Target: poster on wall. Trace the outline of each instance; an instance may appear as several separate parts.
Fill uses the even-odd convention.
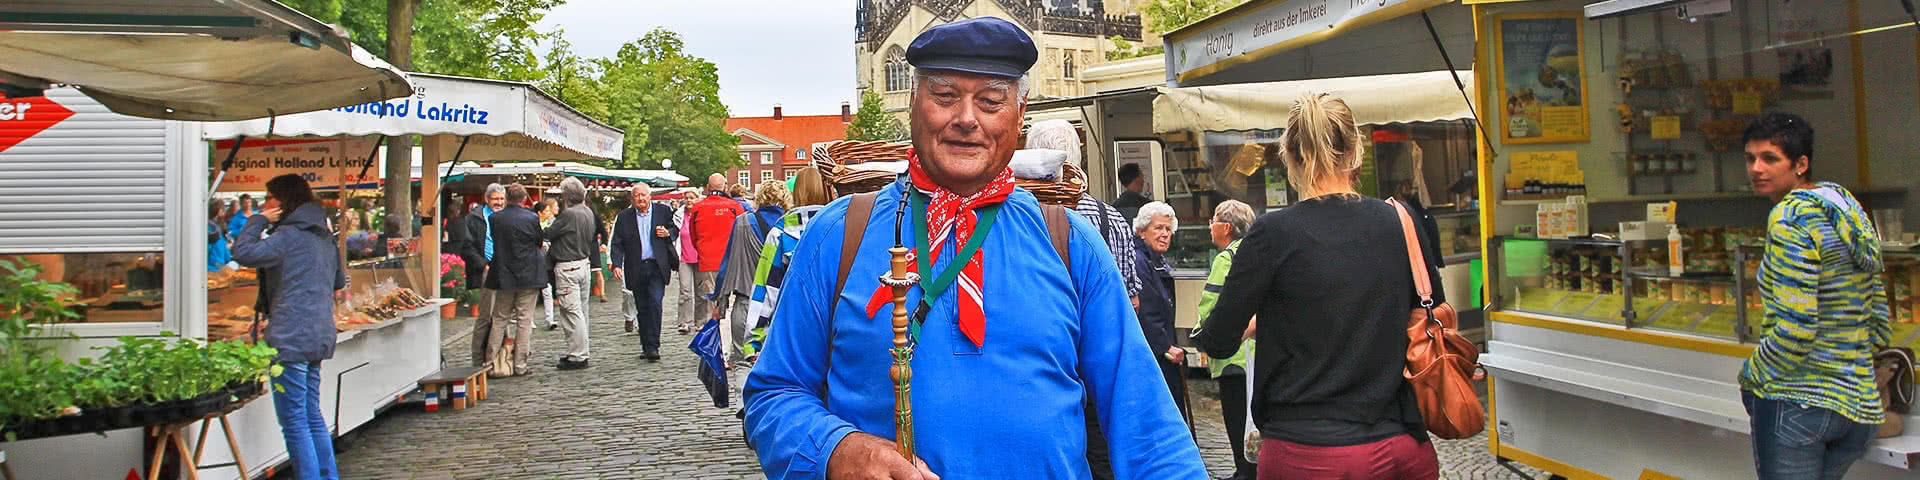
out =
[[[1506,113],[1502,134],[1503,141],[1510,144],[1586,142],[1589,138],[1589,117],[1587,109],[1582,16],[1577,12],[1538,14],[1519,14],[1498,16],[1494,26],[1496,74]]]
[[[1826,10],[1812,8],[1804,2],[1795,3],[1787,0],[1772,0],[1771,11],[1774,23],[1772,43],[1778,63],[1778,81],[1784,97],[1807,99],[1831,99],[1833,94],[1831,83],[1834,72],[1833,49],[1822,40],[1833,32],[1845,28],[1831,15],[1824,15]]]

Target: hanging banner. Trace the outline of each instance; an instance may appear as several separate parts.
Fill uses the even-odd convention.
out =
[[[1586,80],[1583,48],[1583,18],[1579,12],[1504,15],[1497,17],[1494,26],[1496,77],[1505,106],[1506,122],[1501,130],[1503,142],[1509,144],[1586,142],[1589,138],[1589,117],[1586,105]]]
[[[1169,71],[1181,81],[1294,48],[1321,41],[1344,32],[1451,2],[1447,0],[1312,0],[1260,1],[1256,0],[1167,34]]]
[[[245,136],[252,138],[310,136],[322,137],[387,135],[472,136],[478,143],[482,137],[508,137],[548,144],[555,150],[574,152],[566,157],[551,154],[551,159],[620,158],[622,132],[582,116],[535,89],[530,84],[422,74],[409,74],[417,93],[404,98],[291,115],[236,122],[205,122],[203,138],[214,141]],[[547,146],[523,148],[541,150]]]
[[[345,185],[378,184],[383,174],[380,161],[385,149],[375,152],[376,139],[359,137],[284,139],[268,141],[249,140],[241,147],[217,192],[264,192],[268,181],[281,175],[294,174],[302,176],[315,188],[336,188],[343,184],[341,169],[345,169]],[[212,157],[211,167],[217,172],[226,157],[226,148],[220,148]],[[370,158],[377,164],[367,169],[364,177],[359,175]]]

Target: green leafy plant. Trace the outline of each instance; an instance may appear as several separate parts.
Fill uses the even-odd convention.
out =
[[[73,391],[69,388],[77,368],[53,355],[52,347],[41,335],[43,324],[56,323],[80,317],[67,300],[77,291],[67,284],[40,280],[41,266],[29,262],[0,259],[0,428],[23,419],[51,418],[74,413]]]

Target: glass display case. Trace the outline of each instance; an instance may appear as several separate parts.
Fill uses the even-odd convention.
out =
[[[1666,241],[1562,240],[1496,237],[1494,272],[1500,280],[1493,299],[1505,310],[1604,323],[1631,329],[1645,329],[1743,343],[1756,343],[1771,325],[1765,315],[1756,275],[1763,254],[1757,228],[1683,228],[1686,267],[1680,276],[1668,270]],[[1905,250],[1882,251],[1887,267],[1883,277],[1891,312],[1894,345],[1920,348],[1920,277],[1920,252]]]
[[[17,264],[30,263],[40,266],[38,280],[64,283],[76,288],[73,294],[74,310],[80,315],[63,323],[121,323],[162,322],[164,317],[165,255],[161,252],[130,252],[126,253],[85,253],[6,255],[0,258]]]
[[[376,288],[383,284],[417,290],[416,285],[433,279],[425,275],[428,269],[421,254],[420,227],[415,221],[411,232],[401,232],[404,222],[389,221],[381,204],[380,191],[371,189],[351,190],[344,196],[335,188],[315,192],[327,215],[329,226],[337,235],[335,245],[343,262],[348,280],[349,299],[357,298],[361,301],[343,300],[336,303],[336,326],[343,331],[353,329],[352,315],[367,299],[377,297]],[[261,295],[257,269],[232,264],[207,274],[207,337],[212,340],[246,339],[257,326],[264,327],[267,318],[255,319]],[[330,281],[324,277],[312,281]],[[377,293],[388,293],[388,288]],[[260,191],[252,194],[264,196]]]

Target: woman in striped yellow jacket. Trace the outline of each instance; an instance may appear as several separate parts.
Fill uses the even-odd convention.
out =
[[[1879,275],[1882,270],[1877,233],[1859,203],[1839,184],[1811,181],[1812,128],[1802,117],[1776,112],[1754,122],[1745,132],[1747,171],[1755,191],[1777,202],[1768,219],[1767,243],[1758,281],[1764,303],[1764,337],[1739,374],[1744,403],[1750,416],[1756,467],[1760,479],[1839,479],[1862,454],[1884,417],[1871,360],[1876,348],[1889,340],[1888,305]]]

